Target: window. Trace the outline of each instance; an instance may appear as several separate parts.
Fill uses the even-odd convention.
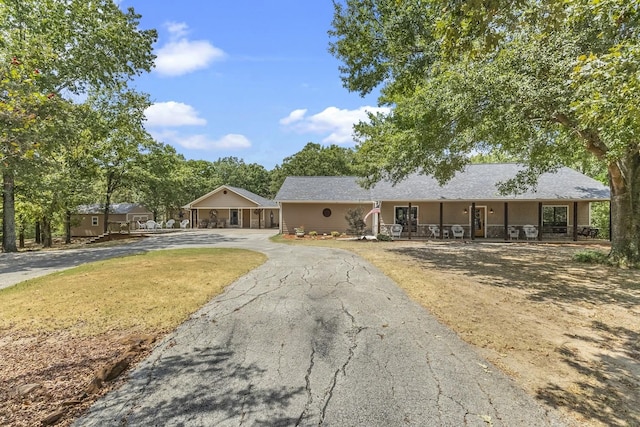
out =
[[[323,209],[322,213],[324,217],[330,217],[332,213],[331,209],[327,208]]]
[[[568,206],[543,206],[543,227],[567,227],[568,223]]]
[[[99,224],[99,218],[97,216],[93,216],[91,219],[91,222],[92,226],[98,226]]]
[[[408,206],[395,206],[395,224],[403,224],[403,230],[408,232],[408,225],[411,221],[411,232],[417,232],[417,226],[418,210],[417,206],[411,206],[411,219],[409,219],[409,210]]]

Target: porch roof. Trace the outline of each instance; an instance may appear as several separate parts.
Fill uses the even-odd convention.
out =
[[[250,202],[254,203],[259,208],[269,208],[278,209],[279,207],[276,202],[239,187],[235,187],[227,185],[223,185],[218,187],[212,191],[187,204],[182,208],[189,209],[193,209],[196,204],[225,189],[233,192]]]
[[[413,174],[395,186],[387,181],[378,182],[372,189],[366,190],[359,186],[357,177],[288,177],[274,200],[281,202],[310,201],[314,202],[325,201],[431,201],[516,200],[520,201],[539,200],[605,201],[610,199],[609,187],[571,168],[563,167],[554,173],[547,173],[540,176],[537,187],[522,194],[514,195],[503,195],[498,192],[498,184],[514,177],[524,167],[516,164],[471,164],[447,183],[441,186],[432,176]]]

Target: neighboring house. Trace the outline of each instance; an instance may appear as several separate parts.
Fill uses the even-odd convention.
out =
[[[104,227],[104,204],[79,205],[75,212],[71,217],[71,235],[75,237],[86,237],[97,236],[103,233]],[[108,217],[110,231],[119,231],[123,226],[126,230],[137,228],[133,225],[137,221],[144,222],[153,218],[153,213],[142,205],[133,203],[116,203],[110,205],[109,218]]]
[[[277,227],[279,223],[279,207],[277,203],[244,189],[225,185],[223,185],[184,206],[190,213],[189,218],[193,228],[228,228],[226,227],[259,229]]]
[[[510,236],[509,227],[516,227],[515,237],[525,238],[522,226],[531,225],[542,231],[537,238],[547,235],[576,237],[585,228],[590,226],[590,202],[605,202],[610,200],[609,187],[572,169],[564,167],[554,173],[541,175],[536,189],[517,195],[500,195],[497,185],[515,176],[522,167],[515,164],[473,164],[442,186],[432,177],[415,174],[394,186],[388,182],[380,182],[368,191],[359,185],[356,177],[287,177],[275,199],[280,205],[280,233],[293,233],[295,228],[303,226],[307,232],[330,233],[334,231],[345,232],[348,226],[345,217],[349,209],[361,208],[365,215],[369,213],[366,223],[369,230],[380,231],[391,224],[402,224],[402,236],[428,237],[433,229],[441,236],[454,225],[462,225],[465,238],[504,238]]]

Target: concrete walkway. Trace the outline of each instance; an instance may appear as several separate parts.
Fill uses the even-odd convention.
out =
[[[562,426],[561,419],[541,406],[413,301],[374,267],[350,252],[333,249],[271,244],[268,233],[214,230],[153,237],[135,244],[87,255],[87,260],[145,250],[190,246],[240,247],[266,252],[270,260],[234,283],[159,344],[148,359],[132,372],[126,385],[98,401],[75,426],[140,426],[157,425],[196,426],[505,426]],[[77,260],[58,257],[53,267]],[[29,269],[27,260],[22,262],[22,269]]]

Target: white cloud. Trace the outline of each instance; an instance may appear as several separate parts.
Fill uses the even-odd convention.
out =
[[[389,113],[391,109],[384,107],[378,107],[364,106],[354,110],[341,109],[332,106],[316,114],[306,117],[307,110],[303,109],[294,110],[287,117],[280,120],[281,124],[294,131],[300,133],[311,133],[323,135],[327,135],[321,142],[336,144],[349,144],[353,143],[353,126],[361,121],[365,122],[368,121],[367,112],[376,113]]]
[[[288,125],[295,122],[302,120],[307,111],[307,109],[299,109],[292,111],[287,117],[280,120],[279,123],[283,125]]]
[[[171,145],[178,145],[184,148],[194,150],[207,150],[211,151],[220,150],[242,150],[250,148],[252,145],[249,139],[243,135],[237,134],[227,134],[218,139],[213,139],[204,134],[186,135],[181,135],[172,130],[164,130],[166,131],[151,134],[155,139]]]
[[[186,74],[201,69],[206,68],[214,61],[218,61],[224,59],[226,55],[224,51],[214,46],[208,40],[190,40],[186,37],[188,33],[188,26],[184,23],[169,22],[166,25],[170,34],[170,41],[156,50],[155,71],[162,75],[169,76],[177,76]]]
[[[202,118],[198,117],[198,113],[192,106],[178,102],[171,101],[167,102],[162,102],[153,104],[145,110],[145,115],[147,119],[146,125],[149,127],[171,127],[195,125],[200,126],[206,125],[206,120]]]

